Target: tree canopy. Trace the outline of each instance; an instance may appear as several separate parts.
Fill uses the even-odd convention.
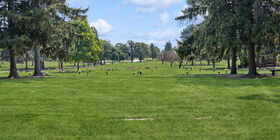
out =
[[[260,52],[260,50],[265,50],[269,48],[277,46],[277,39],[279,35],[279,23],[280,19],[279,14],[279,1],[261,0],[205,0],[187,0],[187,6],[182,12],[182,16],[175,18],[178,20],[184,21],[182,20],[192,21],[200,17],[203,17],[203,22],[199,24],[193,32],[195,42],[193,46],[199,49],[201,58],[205,54],[208,59],[211,59],[216,61],[231,55],[232,57],[232,74],[236,74],[236,65],[237,53],[248,52],[249,70],[248,76],[254,77],[258,75],[256,68],[256,52]],[[189,37],[182,34],[183,39]]]

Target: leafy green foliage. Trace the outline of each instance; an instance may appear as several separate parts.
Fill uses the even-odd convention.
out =
[[[136,56],[136,46],[134,41],[130,40],[128,42],[127,40],[127,45],[128,49],[126,50],[129,52],[127,52],[130,58],[131,62],[133,61]]]
[[[125,57],[121,50],[119,49],[120,45],[119,47],[115,47],[109,42],[111,41],[103,40],[101,38],[100,43],[101,41],[101,45],[103,49],[103,53],[101,57],[102,60],[118,60],[118,61],[126,59],[123,57]]]
[[[75,40],[75,44],[74,55],[73,53],[72,59],[78,62],[80,61],[84,61],[95,62],[99,61],[99,57],[98,56],[102,50],[95,39],[96,37],[88,23],[86,19],[86,21],[79,20],[75,20],[77,21],[73,21],[73,25],[74,24],[76,28],[75,27],[76,34],[80,36],[80,38]]]
[[[120,52],[120,56],[123,58],[128,60],[130,56],[129,55],[129,50],[127,45],[122,43],[118,43],[115,45],[115,49],[116,47]]]
[[[157,47],[152,43],[151,43],[150,47],[151,57],[152,59],[156,59],[159,53],[160,53],[160,49]]]
[[[136,45],[136,49],[135,54],[139,59],[141,62],[144,58],[149,57],[151,56],[151,51],[148,44],[142,42],[138,42],[134,45]]]
[[[193,27],[195,26],[191,26],[187,28],[182,31],[181,36],[182,42],[180,41],[178,41],[178,48],[175,49],[175,50],[182,61],[183,60],[186,58],[189,60],[194,60],[195,58],[195,53],[197,53],[197,49],[199,48],[195,48],[198,46],[195,46],[195,38],[193,34],[192,33],[195,28]]]
[[[173,49],[171,42],[166,42],[164,51],[166,52],[174,50]]]
[[[194,35],[196,44],[201,55],[214,60],[220,60],[223,58],[229,58],[232,54],[232,60],[235,61],[237,51],[241,52],[244,48],[248,50],[249,55],[248,59],[250,70],[248,74],[253,77],[257,75],[255,58],[256,60],[256,52],[268,49],[274,51],[274,56],[277,44],[275,43],[279,35],[279,28],[280,14],[279,9],[280,9],[278,1],[262,0],[231,0],[227,1],[215,0],[187,0],[187,7],[182,11],[183,15],[175,19],[179,20],[185,20],[190,21],[195,19],[200,16],[203,16],[204,21],[197,27],[200,32]],[[187,38],[183,33],[182,37]]]

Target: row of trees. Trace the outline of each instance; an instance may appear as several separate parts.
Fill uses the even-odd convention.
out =
[[[71,59],[78,62],[87,60],[88,61],[98,61],[98,55],[102,52],[95,35],[87,22],[85,13],[88,9],[79,9],[71,8],[66,4],[66,0],[47,0],[49,1],[41,0],[2,0],[0,3],[0,48],[8,49],[10,58],[10,71],[9,78],[18,78],[19,76],[17,72],[17,56],[25,54],[29,52],[34,52],[35,59],[34,72],[34,76],[41,76],[41,53],[48,57],[62,61],[66,61]]]
[[[279,49],[280,17],[280,2],[275,0],[187,0],[187,7],[182,11],[183,15],[175,19],[177,20],[184,21],[190,21],[195,20],[198,18],[204,18],[203,22],[199,24],[190,26],[183,31],[181,37],[181,41],[178,41],[178,49],[177,51],[180,57],[192,60],[196,58],[203,59],[214,62],[224,59],[232,61],[231,74],[237,74],[237,60],[238,58],[249,65],[249,76],[254,77],[259,76],[256,69],[257,65],[256,60],[260,54],[270,54],[276,61],[277,51]]]
[[[60,68],[63,68],[63,62],[74,61],[77,66],[78,71],[80,67],[80,62],[92,62],[94,63],[107,60],[117,61],[130,59],[132,63],[134,59],[137,58],[141,61],[145,58],[150,57],[156,60],[161,50],[153,44],[148,45],[148,44],[141,42],[127,41],[127,44],[119,43],[114,46],[108,41],[106,40],[99,39],[96,28],[89,26],[85,13],[86,13],[87,9],[78,9],[69,7],[66,3],[66,0],[24,0],[1,0],[0,5],[0,53],[2,49],[9,52],[10,70],[9,78],[19,78],[17,70],[17,60],[25,60],[27,69],[27,63],[33,56],[34,64],[34,76],[42,76],[41,69],[44,68],[44,60],[47,59],[58,60]]]
[[[112,61],[116,60],[120,61],[121,60],[131,60],[132,63],[136,57],[137,58],[142,62],[143,59],[148,58],[156,59],[159,53],[160,53],[160,49],[153,44],[153,43],[149,45],[145,43],[141,42],[135,42],[131,40],[127,41],[127,43],[126,44],[122,43],[117,43],[114,47],[109,41],[103,40],[101,40],[101,46],[103,46],[103,50],[104,50],[103,54],[101,54],[101,59],[104,60],[104,64],[105,62],[105,60],[112,60]]]
[[[10,69],[9,78],[19,78],[17,70],[17,61],[23,58],[26,62],[26,65],[31,56],[34,56],[34,76],[42,76],[41,70],[43,67],[43,63],[42,58],[48,58],[54,60],[59,60],[61,69],[63,66],[63,62],[74,61],[79,71],[81,61],[86,62],[92,62],[96,63],[100,60],[119,60],[139,58],[141,62],[144,58],[149,57],[156,58],[160,50],[152,44],[150,46],[144,43],[129,41],[125,44],[118,43],[115,47],[108,41],[99,39],[97,31],[94,27],[90,27],[85,14],[88,9],[79,9],[71,8],[66,4],[66,0],[24,0],[2,0],[0,3],[0,48],[9,51]]]

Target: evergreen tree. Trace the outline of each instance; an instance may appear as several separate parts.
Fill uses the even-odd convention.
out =
[[[47,0],[49,1],[41,0],[33,0],[29,2],[29,6],[25,13],[28,17],[29,21],[25,25],[29,33],[28,35],[34,44],[35,55],[35,59],[34,76],[38,76],[42,75],[41,71],[40,60],[41,49],[42,51],[48,45],[55,43],[60,36],[64,36],[65,31],[73,32],[71,25],[65,20],[67,19],[74,20],[79,18],[83,18],[87,17],[83,14],[88,10],[77,9],[71,8],[66,4],[66,0]]]
[[[269,44],[274,43],[278,35],[279,31],[279,2],[275,1],[263,0],[228,0],[230,1],[212,0],[207,1],[201,0],[194,1],[192,0],[187,0],[188,5],[187,8],[182,11],[183,15],[177,18],[177,20],[192,20],[199,16],[203,16],[205,20],[202,24],[204,24],[203,29],[207,34],[204,35],[204,43],[208,43],[211,47],[208,46],[208,52],[217,52],[218,54],[217,58],[220,58],[221,54],[230,55],[229,51],[231,51],[232,59],[232,74],[236,74],[236,56],[237,52],[245,47],[249,52],[248,56],[249,60],[249,71],[248,76],[254,77],[258,75],[256,68],[256,52],[263,49]]]
[[[171,42],[167,42],[165,45],[165,49],[163,50],[166,52],[174,50],[173,49]]]
[[[22,52],[29,44],[30,46],[30,39],[26,35],[25,28],[24,24],[26,16],[23,14],[23,10],[27,8],[27,2],[25,1],[13,0],[2,0],[0,3],[0,21],[1,19],[0,26],[0,48],[4,48],[9,50],[10,60],[10,73],[8,77],[11,78],[19,78],[19,76],[17,72],[17,54]]]

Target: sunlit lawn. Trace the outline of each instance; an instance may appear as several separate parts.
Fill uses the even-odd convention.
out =
[[[55,70],[48,70],[51,77],[35,79],[0,79],[0,139],[92,139],[101,140],[122,139],[126,140],[139,139],[199,139],[203,140],[208,139],[218,140],[223,139],[280,139],[280,81],[279,77],[259,79],[227,79],[208,77],[178,78],[178,75],[185,74],[186,70],[178,68],[178,63],[170,69],[168,62],[162,66],[160,62],[144,61],[146,62],[133,64],[127,63],[120,63],[97,67],[87,76],[85,72],[80,75],[76,73],[59,73]],[[220,72],[225,75],[225,70],[199,72],[200,68],[211,68],[211,66],[196,66],[189,74],[216,74]],[[8,64],[6,63],[1,67],[0,77],[8,76]],[[139,70],[127,70],[127,67],[141,67],[142,75],[132,75]],[[119,68],[121,71],[111,71],[107,77],[105,73],[105,68]],[[49,62],[46,67],[57,67],[57,63]],[[226,63],[219,63],[217,67],[226,68]],[[20,76],[27,76],[27,72],[20,72]],[[247,69],[242,69],[239,73],[247,73]],[[144,69],[151,66],[150,70]],[[66,64],[67,67],[73,64]]]

